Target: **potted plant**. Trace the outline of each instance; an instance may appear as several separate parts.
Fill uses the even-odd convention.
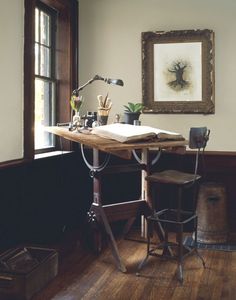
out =
[[[145,106],[141,103],[136,103],[128,102],[128,104],[123,106],[125,107],[124,115],[124,122],[127,124],[133,124],[134,120],[138,120],[140,115],[141,114],[144,107]]]

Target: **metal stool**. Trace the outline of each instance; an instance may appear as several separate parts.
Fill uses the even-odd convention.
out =
[[[151,190],[158,185],[156,184],[164,184],[173,186],[177,192],[177,209],[168,208],[158,211],[154,211],[152,215],[147,217],[147,253],[145,259],[138,265],[137,276],[146,263],[149,256],[160,256],[166,258],[176,259],[178,263],[178,278],[181,283],[183,282],[183,262],[185,257],[194,252],[200,259],[205,268],[205,262],[198,252],[197,247],[197,214],[195,213],[196,207],[196,195],[198,188],[198,183],[201,177],[201,176],[197,174],[199,155],[201,151],[205,149],[207,141],[209,137],[209,131],[205,126],[200,128],[190,128],[190,138],[189,147],[192,149],[197,149],[195,163],[195,170],[193,174],[174,170],[167,170],[160,172],[158,172],[146,177],[146,179],[150,184]],[[183,244],[183,235],[185,226],[191,223],[193,227],[194,239],[194,244],[193,248],[188,247]],[[193,196],[191,200],[193,205],[193,210],[191,211],[182,210],[183,190],[193,188]],[[154,247],[151,248],[150,243],[153,231],[153,227],[156,223],[163,234],[163,240]],[[176,242],[169,242],[169,231],[174,228],[176,235]],[[156,251],[163,248],[163,252],[160,254]]]

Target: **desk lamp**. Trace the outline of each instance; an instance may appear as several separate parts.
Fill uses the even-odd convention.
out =
[[[98,75],[96,75],[87,82],[83,85],[79,87],[72,92],[72,95],[74,95],[78,96],[79,91],[83,90],[87,85],[92,83],[93,82],[97,80],[101,80],[107,83],[107,84],[111,84],[123,86],[124,84],[122,80],[120,79],[116,79],[104,78]]]
[[[95,75],[94,77],[89,80],[84,84],[79,87],[72,92],[72,96],[79,97],[79,92],[85,88],[88,85],[95,81],[100,80],[106,82],[108,84],[112,84],[122,86],[124,85],[123,81],[120,79],[118,79],[104,78],[98,75]],[[71,122],[69,129],[70,131],[73,130],[73,122]]]

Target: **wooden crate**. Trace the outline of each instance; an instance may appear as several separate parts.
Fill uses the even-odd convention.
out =
[[[53,249],[33,247],[19,247],[7,251],[0,255],[0,299],[9,300],[30,300],[34,294],[40,290],[51,280],[58,274],[58,253]]]

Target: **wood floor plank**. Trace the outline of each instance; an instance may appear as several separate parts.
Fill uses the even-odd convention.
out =
[[[236,252],[230,252],[206,250],[199,250],[205,261],[208,268],[204,269],[200,260],[195,256],[189,256],[184,263],[184,282],[182,286],[176,279],[176,262],[152,257],[151,256],[138,278],[136,275],[137,266],[146,254],[146,244],[123,239],[118,241],[118,248],[122,258],[127,268],[127,273],[120,272],[115,266],[113,257],[109,247],[105,249],[100,256],[96,256],[78,247],[65,258],[61,262],[58,276],[52,281],[40,292],[31,300],[125,300],[187,300],[236,300]]]

